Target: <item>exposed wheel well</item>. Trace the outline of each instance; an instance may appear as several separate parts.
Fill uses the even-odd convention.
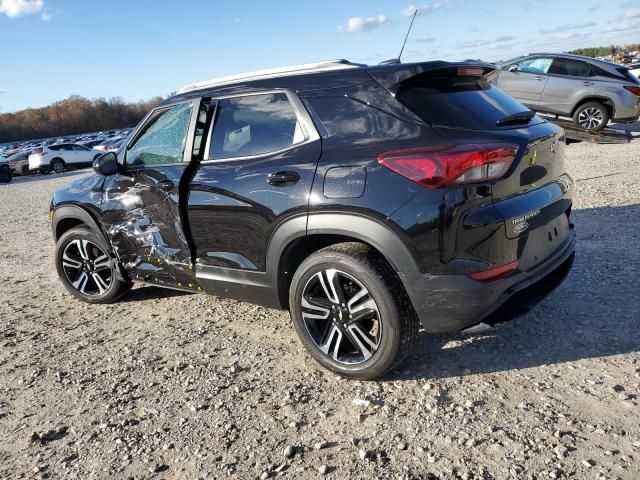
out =
[[[368,246],[378,253],[381,258],[391,266],[387,259],[373,246],[359,239],[344,235],[324,234],[316,234],[314,235],[308,235],[293,241],[286,247],[280,259],[278,274],[278,292],[280,303],[284,308],[288,308],[289,290],[292,278],[297,269],[300,265],[308,256],[321,249],[332,245],[347,242],[354,242],[363,244]]]
[[[55,157],[51,159],[50,164],[51,166],[55,161],[59,161],[66,165],[66,162],[60,157]]]
[[[614,115],[614,107],[613,102],[609,99],[601,97],[589,97],[582,100],[576,105],[571,113],[571,118],[579,108],[583,105],[590,102],[597,102],[603,104],[607,109],[609,114],[609,118],[613,119]]]
[[[55,239],[56,241],[67,231],[75,227],[80,226],[85,226],[89,228],[83,221],[77,218],[69,217],[60,220],[56,226],[55,235]]]

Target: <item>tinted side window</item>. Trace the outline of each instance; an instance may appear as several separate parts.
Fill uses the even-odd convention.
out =
[[[169,108],[156,115],[146,127],[142,134],[128,151],[126,159],[127,164],[131,166],[169,164],[182,162],[190,123],[192,108],[191,104],[180,104]]]
[[[519,62],[517,65],[517,70],[518,72],[538,74],[546,74],[548,71],[552,63],[552,58],[532,58]]]
[[[53,145],[48,147],[49,149],[54,151],[58,151],[62,150],[62,146],[58,145]]]
[[[582,77],[584,78],[590,76],[591,71],[589,65],[585,62],[577,60],[562,58],[555,58],[548,73],[576,77]]]
[[[217,117],[212,136],[210,158],[219,159],[258,155],[277,151],[306,140],[292,105],[284,93],[271,93],[223,99],[219,100]]]

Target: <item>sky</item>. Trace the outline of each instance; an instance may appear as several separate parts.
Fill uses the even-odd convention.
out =
[[[536,51],[555,52],[581,47],[640,42],[640,1],[610,0],[432,0],[428,1],[386,0],[254,1],[176,0],[0,0],[0,112],[10,112],[29,107],[41,107],[75,94],[91,98],[121,97],[128,102],[168,95],[183,85],[215,77],[262,69],[341,58],[372,65],[397,56],[414,11],[418,14],[402,60],[411,61],[480,59],[494,61]]]

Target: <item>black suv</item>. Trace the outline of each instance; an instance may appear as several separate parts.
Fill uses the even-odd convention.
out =
[[[503,305],[529,306],[545,296],[562,281],[572,266],[575,242],[571,217],[572,182],[563,165],[564,131],[538,117],[490,84],[496,68],[488,64],[438,62],[368,66],[339,61],[214,80],[186,87],[149,113],[117,153],[107,153],[94,162],[95,175],[81,179],[55,193],[50,210],[59,276],[72,295],[91,303],[113,302],[134,282],[229,297],[278,309],[289,309],[297,334],[312,356],[326,368],[350,378],[375,378],[385,373],[410,351],[420,325],[428,332],[458,331],[478,325]]]

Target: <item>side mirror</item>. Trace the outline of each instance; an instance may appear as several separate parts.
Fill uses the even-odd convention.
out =
[[[115,152],[108,152],[103,154],[96,158],[93,162],[93,169],[97,174],[106,176],[115,174],[118,170],[118,161],[117,156]]]
[[[518,67],[517,64],[516,64],[508,66],[508,71],[511,72],[516,72],[518,71]]]

